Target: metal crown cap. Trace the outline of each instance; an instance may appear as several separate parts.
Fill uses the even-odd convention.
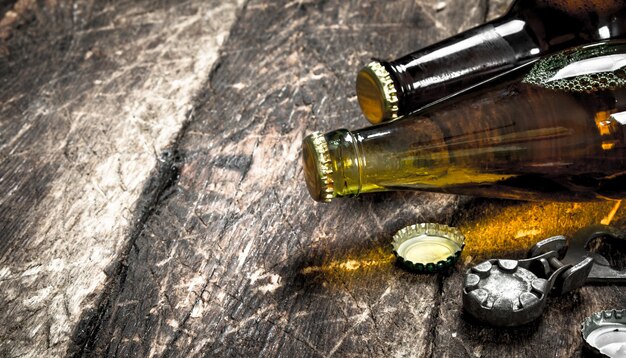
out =
[[[464,235],[456,228],[434,223],[422,223],[408,226],[400,230],[394,235],[392,244],[394,253],[397,255],[399,264],[408,270],[420,273],[425,272],[436,272],[452,266],[456,263],[461,253],[465,243]]]
[[[305,178],[308,190],[311,196],[317,201],[326,202],[330,202],[334,195],[334,188],[332,176],[333,170],[327,141],[323,135],[319,132],[315,132],[304,138],[303,143],[303,162]]]
[[[607,310],[595,313],[584,320],[581,326],[581,334],[584,341],[584,347],[586,355],[597,357],[612,357],[623,356],[626,352],[626,309],[615,309],[611,310]]]
[[[373,61],[360,70],[357,76],[356,85],[356,91],[359,104],[364,115],[370,123],[377,124],[386,121],[398,118],[398,95],[393,81],[390,74],[382,64],[377,61]]]

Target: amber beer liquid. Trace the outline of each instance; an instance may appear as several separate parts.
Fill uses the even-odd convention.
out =
[[[370,192],[397,190],[420,190],[528,200],[572,200],[621,199],[626,197],[626,42],[612,41],[573,48],[526,64],[395,121],[354,131],[342,129],[322,134],[314,133],[303,140],[303,155],[306,180],[310,194],[318,201],[328,201],[337,197],[349,197]]]
[[[599,0],[518,0],[512,6],[508,13],[502,17],[392,61],[374,61],[360,71],[356,83],[358,101],[366,118],[374,124],[393,119],[408,114],[441,97],[451,94],[536,58],[562,49],[597,41],[622,37],[626,34],[626,2]]]

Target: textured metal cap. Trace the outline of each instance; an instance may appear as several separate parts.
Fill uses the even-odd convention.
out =
[[[528,323],[540,317],[546,305],[548,294],[551,288],[551,282],[543,278],[539,278],[531,271],[519,265],[518,260],[491,259],[473,267],[466,272],[463,288],[463,306],[466,312],[478,320],[494,326],[516,326]]]
[[[582,323],[581,332],[584,342],[585,353],[590,356],[601,357],[626,357],[626,309],[614,309],[595,313],[591,316],[586,318]]]
[[[409,226],[400,230],[394,235],[392,244],[394,253],[397,255],[399,265],[411,271],[420,273],[427,272],[435,272],[453,266],[458,259],[464,246],[464,237],[458,229],[444,225],[429,223],[422,223]]]
[[[333,172],[331,162],[327,141],[322,134],[318,132],[314,132],[303,140],[303,162],[305,179],[309,193],[316,201],[326,202],[330,202],[333,197],[333,181],[331,176]]]
[[[389,73],[380,62],[374,61],[361,69],[357,76],[356,85],[356,91],[359,104],[363,113],[367,120],[373,124],[377,124],[386,121],[398,118],[398,101],[397,92],[393,81]]]

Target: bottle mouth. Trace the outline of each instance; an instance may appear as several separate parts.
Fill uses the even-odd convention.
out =
[[[380,62],[374,61],[361,69],[357,75],[356,86],[356,90],[358,102],[363,114],[370,123],[375,124],[398,118],[398,102],[397,91],[389,73]]]
[[[308,191],[314,200],[322,202],[330,202],[334,196],[334,189],[332,177],[333,171],[327,142],[324,136],[319,132],[315,132],[304,138],[302,146],[303,148],[303,164],[305,179]]]

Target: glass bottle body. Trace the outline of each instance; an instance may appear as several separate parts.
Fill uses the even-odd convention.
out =
[[[620,199],[626,196],[626,42],[610,42],[591,45],[570,50],[526,64],[415,113],[391,122],[354,131],[340,130],[324,134],[328,149],[333,197],[351,196],[367,192],[411,189],[528,200],[575,200]]]

